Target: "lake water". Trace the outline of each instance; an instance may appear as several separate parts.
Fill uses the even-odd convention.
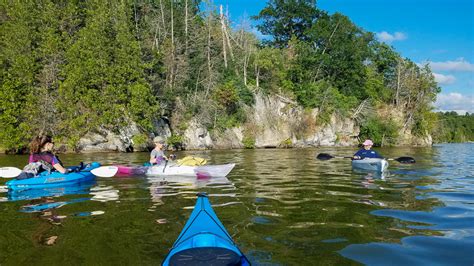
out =
[[[142,176],[99,178],[94,182],[70,188],[59,189],[55,196],[32,199],[26,195],[9,193],[4,186],[6,179],[0,179],[0,265],[98,265],[156,265],[160,263],[179,234],[194,206],[197,192],[207,192],[216,213],[240,248],[254,265],[355,265],[359,264],[380,265],[474,265],[474,144],[447,144],[426,148],[386,148],[377,150],[387,157],[412,156],[417,160],[417,164],[407,165],[391,162],[389,173],[382,176],[365,173],[353,172],[348,159],[316,160],[315,155],[322,152],[344,156],[352,155],[354,149],[344,148],[243,150],[180,152],[178,156],[193,154],[205,158],[212,164],[232,162],[237,164],[227,178],[169,180],[153,179]],[[148,153],[120,154],[119,153],[62,155],[61,159],[67,166],[79,162],[99,161],[104,164],[140,164],[147,160]],[[0,166],[23,167],[28,157],[0,155]],[[50,207],[38,212],[33,209],[38,204]]]

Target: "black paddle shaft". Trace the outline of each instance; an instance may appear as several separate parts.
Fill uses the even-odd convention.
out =
[[[339,156],[333,156],[329,154],[325,153],[321,153],[317,155],[316,158],[320,160],[329,160],[335,158],[347,159],[351,159],[354,157],[348,156],[343,156],[345,157]]]
[[[411,164],[416,163],[416,160],[414,158],[406,156],[402,156],[404,157],[394,158],[389,158],[386,160],[394,160],[400,163],[405,164]],[[321,153],[316,156],[316,158],[319,160],[329,160],[335,158],[339,158],[352,159],[352,157],[345,157],[333,156],[329,154],[325,153]]]

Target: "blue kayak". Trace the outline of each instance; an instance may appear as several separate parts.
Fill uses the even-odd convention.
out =
[[[178,238],[174,243],[172,248],[161,265],[250,265],[250,263],[243,253],[239,249],[233,241],[231,237],[217,217],[211,206],[206,194],[199,192],[195,207]]]
[[[34,189],[18,190],[8,190],[8,201],[29,200],[38,199],[44,197],[58,197],[66,195],[74,195],[89,194],[92,186],[96,184],[96,180],[87,181],[78,183],[71,185],[66,184],[61,186],[57,186],[51,187]]]
[[[72,172],[65,174],[56,171],[49,173],[45,171],[34,177],[20,180],[16,179],[6,182],[7,187],[11,190],[16,190],[39,189],[57,187],[76,184],[93,180],[95,177],[90,171],[93,169],[100,167],[100,163],[94,162],[77,172]]]

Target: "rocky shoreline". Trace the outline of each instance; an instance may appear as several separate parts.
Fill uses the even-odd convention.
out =
[[[358,138],[360,129],[355,120],[350,118],[344,118],[332,115],[327,123],[318,123],[318,109],[305,110],[282,97],[255,95],[255,105],[248,112],[248,121],[244,125],[226,129],[222,132],[211,132],[194,119],[188,122],[185,130],[174,129],[167,118],[160,118],[154,121],[153,132],[141,132],[135,123],[131,122],[117,133],[104,130],[102,132],[88,133],[79,140],[75,152],[135,152],[146,151],[153,147],[152,138],[159,135],[168,138],[175,134],[180,135],[182,140],[178,148],[188,150],[219,149],[236,149],[247,148],[250,140],[252,148],[298,148],[324,146],[357,146],[360,141]],[[401,132],[399,140],[400,146],[408,145],[427,146],[432,145],[431,135],[424,138],[415,137],[408,132]],[[67,148],[63,152],[71,152]]]

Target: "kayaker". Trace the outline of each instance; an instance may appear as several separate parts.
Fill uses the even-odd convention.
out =
[[[369,139],[368,139],[363,142],[363,148],[358,151],[353,155],[353,159],[356,160],[358,160],[366,158],[383,158],[382,156],[375,151],[371,149],[373,145],[373,142]]]
[[[168,157],[164,154],[165,144],[166,142],[164,138],[160,136],[158,136],[153,139],[155,146],[155,148],[151,151],[150,155],[150,159],[149,161],[152,165],[156,164],[160,164],[164,161],[168,161]]]
[[[47,135],[41,135],[34,138],[30,144],[30,154],[28,164],[24,169],[22,175],[17,179],[22,179],[32,177],[39,173],[43,171],[48,171],[50,172],[55,170],[63,174],[65,174],[69,172],[62,164],[56,155],[53,154],[52,150],[54,146],[54,143],[51,136]]]

